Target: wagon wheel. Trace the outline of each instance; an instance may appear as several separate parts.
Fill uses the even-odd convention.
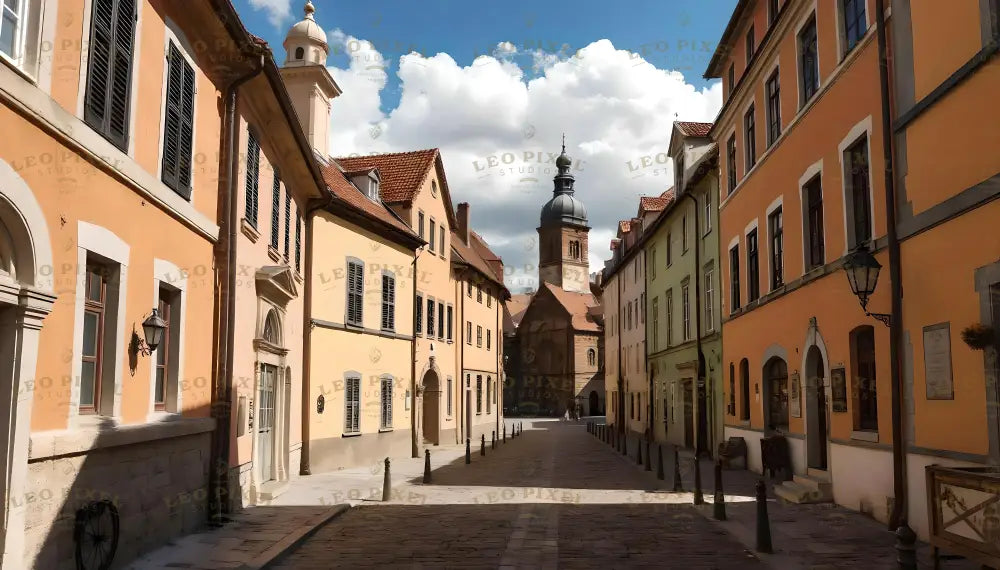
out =
[[[101,500],[90,504],[77,511],[75,528],[76,556],[76,564],[77,570],[108,570],[111,566],[117,548],[119,537],[119,514],[115,505],[110,500]]]

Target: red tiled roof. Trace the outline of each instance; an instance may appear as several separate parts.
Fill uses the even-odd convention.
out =
[[[692,122],[681,122],[679,121],[675,123],[685,135],[697,137],[707,137],[714,123]]]
[[[592,293],[579,293],[566,291],[545,281],[544,285],[570,315],[572,327],[576,330],[585,331],[600,331],[602,327],[594,320],[590,308],[601,305]]]
[[[673,201],[676,197],[675,187],[671,187],[665,191],[659,196],[662,198],[666,198]]]
[[[506,301],[505,308],[506,312],[509,314],[512,324],[516,327],[520,322],[533,297],[533,294],[515,294],[517,295],[512,295],[510,299]]]
[[[379,187],[382,200],[387,203],[411,202],[438,156],[438,148],[406,152],[342,158],[333,158],[345,171],[356,172],[378,167],[381,180]]]
[[[664,210],[669,204],[672,198],[660,196],[658,197],[641,196],[640,199],[640,212],[656,212]]]
[[[453,253],[477,270],[486,278],[493,282],[503,286],[503,280],[502,273],[498,276],[496,272],[488,261],[479,252],[483,250],[489,251],[484,242],[481,242],[481,238],[470,231],[470,246],[466,246],[456,230],[451,236],[451,244]],[[500,259],[490,252],[490,255],[498,260]]]
[[[331,162],[327,164],[321,164],[324,180],[334,195],[356,209],[371,217],[405,232],[411,235],[416,235],[408,226],[401,221],[383,205],[373,202],[352,184],[338,168],[336,164]]]
[[[619,233],[625,233],[630,231],[632,220],[623,220],[619,222]]]

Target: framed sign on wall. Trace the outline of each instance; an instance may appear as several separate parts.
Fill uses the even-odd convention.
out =
[[[836,368],[831,370],[832,412],[847,412],[847,400],[846,379],[845,368]]]

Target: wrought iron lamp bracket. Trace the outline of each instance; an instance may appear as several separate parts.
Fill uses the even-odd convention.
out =
[[[871,313],[866,311],[866,315],[874,318],[883,323],[885,326],[890,327],[891,325],[891,315],[883,313]]]

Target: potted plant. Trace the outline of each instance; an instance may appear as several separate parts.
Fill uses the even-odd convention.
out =
[[[982,350],[994,343],[994,328],[984,325],[980,323],[976,323],[965,328],[961,333],[962,338],[965,343],[972,348],[978,350]]]

